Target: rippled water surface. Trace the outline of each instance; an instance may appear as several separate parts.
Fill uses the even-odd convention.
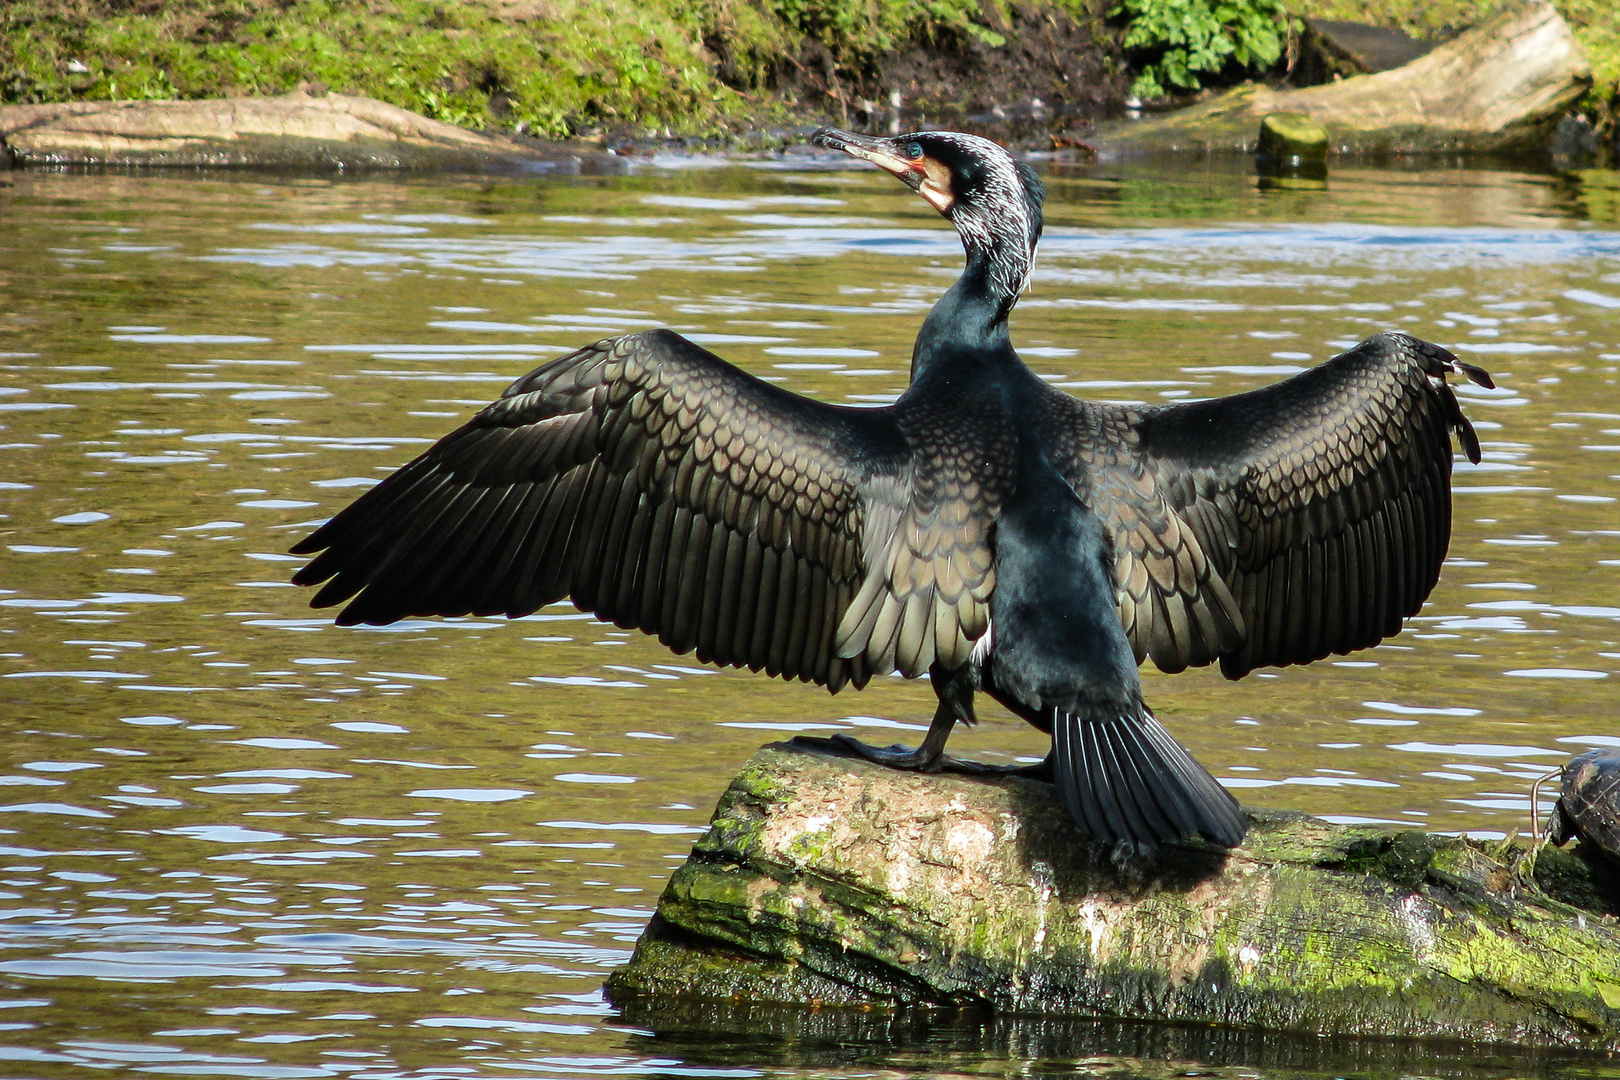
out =
[[[1178,1075],[1199,1059],[1221,1076],[1436,1073],[1484,1066],[1376,1052],[1325,1065],[1320,1047],[1279,1051],[1075,1025],[933,1019],[617,1016],[600,996],[729,778],[759,744],[803,731],[858,729],[885,743],[927,723],[932,693],[894,679],[842,696],[703,666],[560,605],[519,621],[460,619],[338,630],[289,583],[288,545],[541,361],[604,335],[666,324],[791,390],[833,401],[882,404],[901,392],[919,319],[956,272],[960,248],[939,217],[880,174],[731,167],[583,181],[325,180],[0,174],[0,848],[0,1074],[43,1077],[112,1072],[263,1077],[893,1075],[897,1073]],[[1149,701],[1218,776],[1253,804],[1497,836],[1527,823],[1529,782],[1581,749],[1620,741],[1620,201],[1612,175],[1560,178],[1505,172],[1340,170],[1327,192],[1261,191],[1244,173],[1169,165],[1057,170],[1035,287],[1014,315],[1014,339],[1036,370],[1081,396],[1155,403],[1263,386],[1389,326],[1438,340],[1497,375],[1499,390],[1458,387],[1486,451],[1480,467],[1458,466],[1453,557],[1427,607],[1393,643],[1350,657],[1227,683],[1211,672],[1146,676]],[[1002,715],[952,743],[988,761],[1044,752],[1037,733]]]

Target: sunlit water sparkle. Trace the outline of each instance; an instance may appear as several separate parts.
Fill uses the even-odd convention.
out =
[[[901,392],[917,323],[959,265],[959,246],[935,215],[878,175],[727,168],[564,183],[9,175],[0,202],[0,723],[0,1072],[52,1077],[111,1071],[264,1077],[860,1074],[939,1071],[1168,1075],[1215,1052],[1152,1039],[1129,1053],[1085,1026],[816,1020],[815,1032],[763,1015],[730,1042],[696,1020],[680,1035],[616,1014],[600,997],[730,777],[758,744],[802,732],[859,731],[880,742],[913,738],[932,712],[928,688],[891,678],[854,697],[704,667],[560,604],[525,619],[408,620],[387,628],[337,629],[290,584],[290,544],[541,361],[601,336],[666,324],[791,390],[849,404],[885,404]],[[1145,677],[1148,696],[1165,720],[1245,802],[1494,836],[1527,824],[1529,784],[1581,748],[1620,742],[1620,233],[1594,209],[1602,184],[1504,172],[1341,170],[1326,193],[1260,193],[1242,172],[1112,167],[1055,174],[1035,287],[1014,316],[1015,339],[1044,378],[1098,400],[1161,402],[1228,394],[1286,376],[1387,327],[1435,339],[1496,374],[1499,390],[1458,387],[1486,451],[1480,466],[1458,465],[1453,558],[1425,611],[1380,649],[1228,684],[1211,672]],[[995,713],[958,739],[962,753],[1002,762],[1043,752],[1038,734]],[[1314,1057],[1255,1060],[1231,1049],[1222,1075],[1326,1073]],[[1374,1057],[1356,1075],[1401,1067]]]

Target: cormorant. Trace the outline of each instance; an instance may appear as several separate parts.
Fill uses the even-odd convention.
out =
[[[1066,808],[1092,838],[1150,849],[1193,833],[1228,848],[1241,842],[1246,824],[1235,800],[1171,736],[1142,701],[1137,666],[1147,656],[1168,673],[1217,661],[1228,678],[1375,645],[1417,611],[1436,582],[1449,540],[1452,431],[1475,462],[1479,444],[1444,376],[1455,371],[1489,387],[1489,377],[1436,345],[1388,331],[1286,381],[1226,398],[1148,408],[1087,403],[1048,386],[1020,361],[1009,340],[1008,316],[1028,280],[1042,225],[1043,187],[1031,169],[985,138],[941,131],[875,139],[823,128],[812,140],[874,163],[902,180],[955,225],[967,252],[964,272],[927,315],[914,347],[909,389],[888,408],[850,408],[810,400],[758,379],[665,328],[601,341],[545,364],[291,549],[316,556],[293,579],[304,586],[325,582],[312,606],[346,603],[339,624],[383,624],[415,615],[525,615],[562,598],[619,626],[651,632],[678,654],[840,689],[892,671],[931,678],[939,705],[921,746],[877,749],[840,736],[842,746],[888,766],[935,771],[956,722],[974,723],[973,693],[981,689],[1054,739],[1047,764]]]

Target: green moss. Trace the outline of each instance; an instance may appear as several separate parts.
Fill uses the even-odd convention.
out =
[[[440,120],[480,128],[496,123],[559,136],[605,121],[646,126],[679,116],[695,127],[713,126],[739,105],[740,93],[714,78],[702,36],[716,27],[713,9],[676,0],[649,4],[615,0],[568,0],[527,6],[536,17],[508,22],[482,3],[435,3],[428,0],[376,0],[363,6],[328,0],[184,0],[130,10],[83,0],[11,0],[0,12],[0,96],[16,102],[203,97],[284,93],[303,82],[321,83],[336,91],[375,97]],[[738,24],[738,31],[768,39],[769,27]]]
[[[851,1006],[865,1003],[866,997],[854,989],[821,976],[791,960],[766,958],[725,948],[714,940],[695,938],[656,917],[638,942],[631,964],[614,972],[606,988],[616,1004],[639,998],[695,997],[761,1003],[784,1003]],[[701,988],[701,994],[694,995],[693,988]]]
[[[734,778],[721,803],[721,809],[727,809],[741,800],[761,806],[769,805],[777,801],[786,790],[779,774],[755,761],[751,762]]]

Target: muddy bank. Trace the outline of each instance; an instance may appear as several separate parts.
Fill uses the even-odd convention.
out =
[[[1119,29],[1107,23],[1108,4],[1091,3],[1081,17],[1054,5],[1012,4],[1005,12],[995,3],[985,3],[985,18],[999,42],[959,36],[943,40],[907,41],[894,50],[863,59],[853,71],[825,46],[812,42],[801,57],[779,69],[780,90],[819,117],[881,133],[935,126],[966,128],[1010,142],[1026,141],[1044,147],[1050,130],[1081,126],[1124,115],[1131,77],[1119,39]]]
[[[474,129],[574,139],[734,138],[764,129],[827,122],[868,123],[898,95],[911,118],[951,108],[963,115],[1019,108],[1039,99],[1043,108],[1066,117],[1097,118],[1117,110],[1126,78],[1109,0],[893,0],[858,11],[839,0],[809,0],[800,4],[690,4],[674,0],[645,0],[629,6],[609,0],[375,0],[363,5],[333,5],[320,0],[180,0],[138,6],[121,0],[10,0],[0,5],[0,104],[51,104],[97,100],[197,100],[277,96],[305,83],[383,101],[434,120]]]
[[[1031,150],[1100,148],[1105,154],[1173,150],[1253,152],[1265,114],[1294,112],[1326,123],[1336,152],[1384,154],[1450,153],[1543,154],[1593,79],[1579,42],[1547,0],[1517,0],[1487,22],[1394,69],[1306,88],[1251,84],[1182,109],[1122,122],[1132,70],[1106,3],[1058,4],[1031,2],[975,6],[975,23],[896,24],[889,38],[855,39],[809,29],[787,39],[741,24],[709,28],[700,45],[714,83],[704,104],[686,101],[688,131],[642,126],[654,105],[611,104],[630,82],[676,76],[654,65],[638,73],[596,69],[613,95],[569,99],[557,85],[530,83],[494,53],[458,70],[452,45],[472,38],[447,36],[436,91],[393,102],[409,80],[400,71],[372,97],[353,93],[305,92],[184,100],[190,83],[169,100],[43,102],[0,106],[0,137],[10,164],[55,166],[256,167],[322,170],[403,169],[569,173],[618,170],[626,159],[662,150],[782,150],[822,121],[880,133],[932,126],[962,128]],[[484,11],[508,46],[553,34],[542,6],[467,4],[444,34],[481,32],[469,11]],[[114,67],[72,59],[65,66],[81,73],[60,86],[33,83],[33,97],[65,92],[99,93]],[[1576,125],[1571,134],[1586,159],[1606,157],[1603,132]],[[0,30],[19,21],[17,12],[57,0],[29,0],[0,17]],[[571,132],[585,137],[559,144],[525,134]],[[251,38],[252,21],[227,29],[226,39]],[[370,86],[363,70],[333,84]],[[354,30],[363,45],[383,32]]]

